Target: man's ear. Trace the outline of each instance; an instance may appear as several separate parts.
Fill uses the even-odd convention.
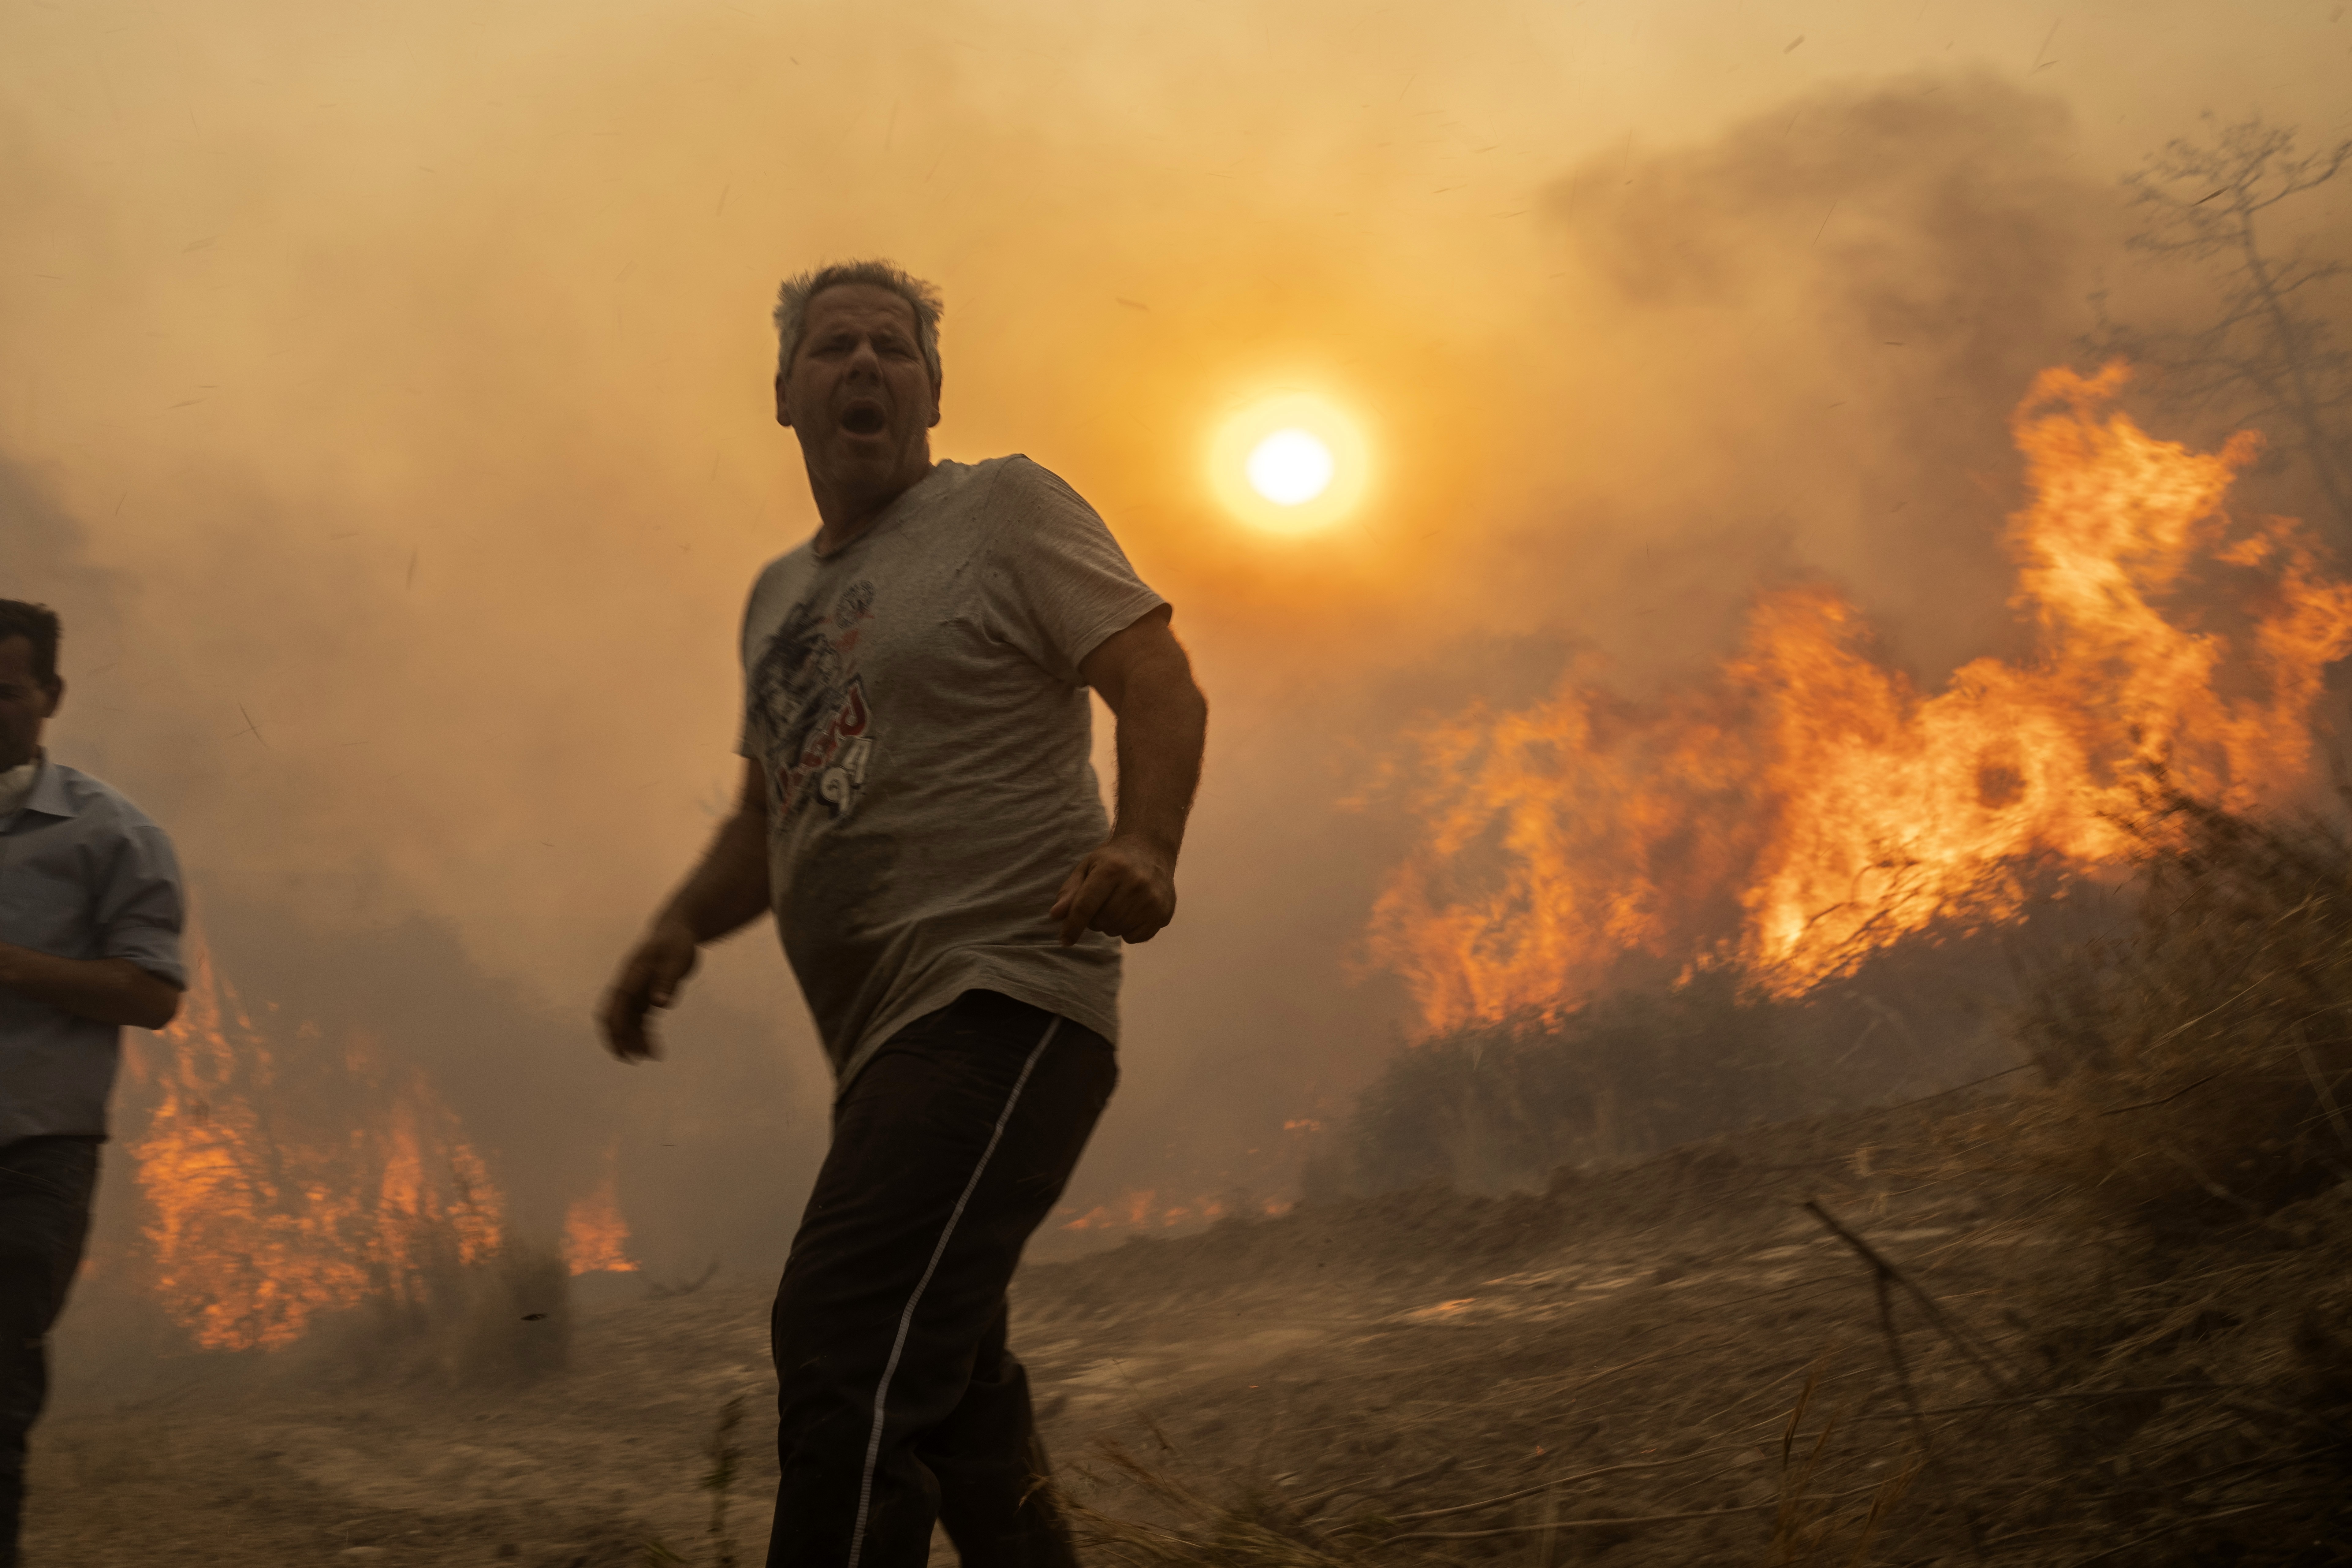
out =
[[[65,689],[65,681],[59,677],[47,691],[47,701],[41,716],[44,721],[53,718],[61,703]]]
[[[775,378],[773,384],[777,424],[789,428],[793,425],[784,374],[780,369]]]
[[[927,427],[936,427],[941,417],[941,393],[943,385],[943,373],[939,376],[934,378],[931,384],[933,407]]]

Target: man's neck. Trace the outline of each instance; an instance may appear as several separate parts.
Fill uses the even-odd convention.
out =
[[[847,494],[812,482],[812,491],[822,522],[813,543],[816,553],[822,556],[838,552],[868,530],[898,500],[931,473],[936,465],[926,456],[919,468],[893,488],[878,490],[861,490]]]

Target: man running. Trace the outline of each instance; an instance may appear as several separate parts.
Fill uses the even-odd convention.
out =
[[[967,465],[929,457],[942,385],[936,290],[887,263],[867,261],[802,273],[780,289],[776,417],[797,436],[822,526],[756,579],[742,626],[744,774],[737,809],[623,965],[600,1014],[609,1047],[625,1062],[655,1056],[647,1010],[669,1006],[705,944],[771,910],[837,1079],[832,1143],[790,1253],[772,1314],[782,1473],[768,1561],[772,1568],[917,1568],[937,1521],[971,1568],[1076,1562],[1049,1491],[1023,1368],[1006,1348],[1006,1289],[1024,1243],[1055,1203],[1114,1085],[1120,942],[1146,942],[1173,916],[1174,867],[1200,768],[1207,711],[1161,598],[1139,580],[1102,521],[1071,488],[1023,456]],[[1090,687],[1117,716],[1117,816],[1107,822],[1090,761]]]
[[[122,1026],[160,1029],[175,1016],[185,982],[179,949],[184,902],[176,857],[165,833],[107,784],[46,756],[41,736],[65,695],[58,669],[60,619],[45,605],[0,598],[0,1568],[16,1565],[26,1437],[47,1398],[46,1342],[82,1258]]]

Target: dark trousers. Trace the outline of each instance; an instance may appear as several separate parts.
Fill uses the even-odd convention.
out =
[[[96,1139],[45,1136],[0,1146],[0,1568],[16,1568],[27,1434],[46,1402],[47,1380],[46,1337],[60,1312],[83,1254],[98,1168]]]
[[[833,1141],[785,1267],[772,1321],[779,1384],[781,1479],[769,1568],[921,1568],[935,1521],[944,1526],[967,1568],[1068,1568],[1076,1559],[1049,1489],[1023,1367],[1006,1348],[1006,1290],[1024,1242],[1055,1205],[1118,1077],[1111,1045],[1083,1026],[993,992],[973,991],[896,1034],[862,1069],[835,1110]]]

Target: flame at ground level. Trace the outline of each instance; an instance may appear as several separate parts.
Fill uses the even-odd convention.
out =
[[[176,1021],[155,1037],[132,1036],[125,1086],[152,1105],[127,1145],[143,1208],[144,1270],[168,1315],[204,1350],[275,1349],[295,1342],[320,1317],[374,1300],[409,1310],[434,1306],[470,1267],[493,1261],[513,1246],[505,1199],[485,1162],[425,1075],[388,1043],[357,1030],[337,1042],[311,1024],[281,1025],[268,1006],[248,1011],[201,941],[190,941],[192,982]],[[610,1155],[600,1183],[569,1208],[563,1255],[572,1272],[633,1268]]]
[[[605,1173],[594,1190],[570,1205],[565,1222],[563,1256],[570,1273],[575,1276],[593,1272],[634,1272],[639,1266],[625,1255],[630,1232],[617,1204],[617,1178],[613,1159],[608,1155]]]
[[[388,1066],[370,1038],[352,1037],[327,1076],[375,1114],[372,1122],[337,1127],[314,1102],[317,1091],[256,1026],[200,942],[193,943],[192,983],[177,1019],[158,1037],[163,1051],[147,1068],[161,1096],[144,1131],[128,1145],[147,1211],[143,1232],[153,1259],[155,1286],[168,1311],[203,1349],[276,1348],[295,1341],[318,1314],[351,1307],[375,1291],[405,1298],[434,1270],[482,1261],[499,1249],[504,1203],[481,1159],[459,1134],[456,1120],[418,1074]],[[305,1058],[328,1049],[313,1029],[296,1031]]]
[[[1617,700],[1573,669],[1541,704],[1507,714],[1477,707],[1417,733],[1408,796],[1424,839],[1385,885],[1370,922],[1372,955],[1407,978],[1429,1030],[1575,1005],[1624,953],[1741,964],[1784,996],[1849,971],[1871,952],[1937,921],[1976,926],[2015,917],[2029,862],[2093,870],[2126,854],[2119,817],[2156,765],[2182,787],[2238,808],[2304,783],[2312,761],[2311,715],[2327,667],[2352,647],[2352,586],[2324,574],[2310,540],[2291,520],[2233,521],[2220,510],[2231,481],[2260,447],[2250,433],[2209,455],[2154,438],[2106,405],[2126,375],[2117,364],[2091,379],[2058,369],[2042,374],[2012,422],[2035,499],[2011,518],[2004,541],[2019,570],[2012,605],[2033,619],[2038,651],[2020,664],[1979,658],[1929,696],[1876,658],[1858,612],[1831,589],[1807,586],[1762,595],[1740,650],[1713,679],[1642,707]]]

